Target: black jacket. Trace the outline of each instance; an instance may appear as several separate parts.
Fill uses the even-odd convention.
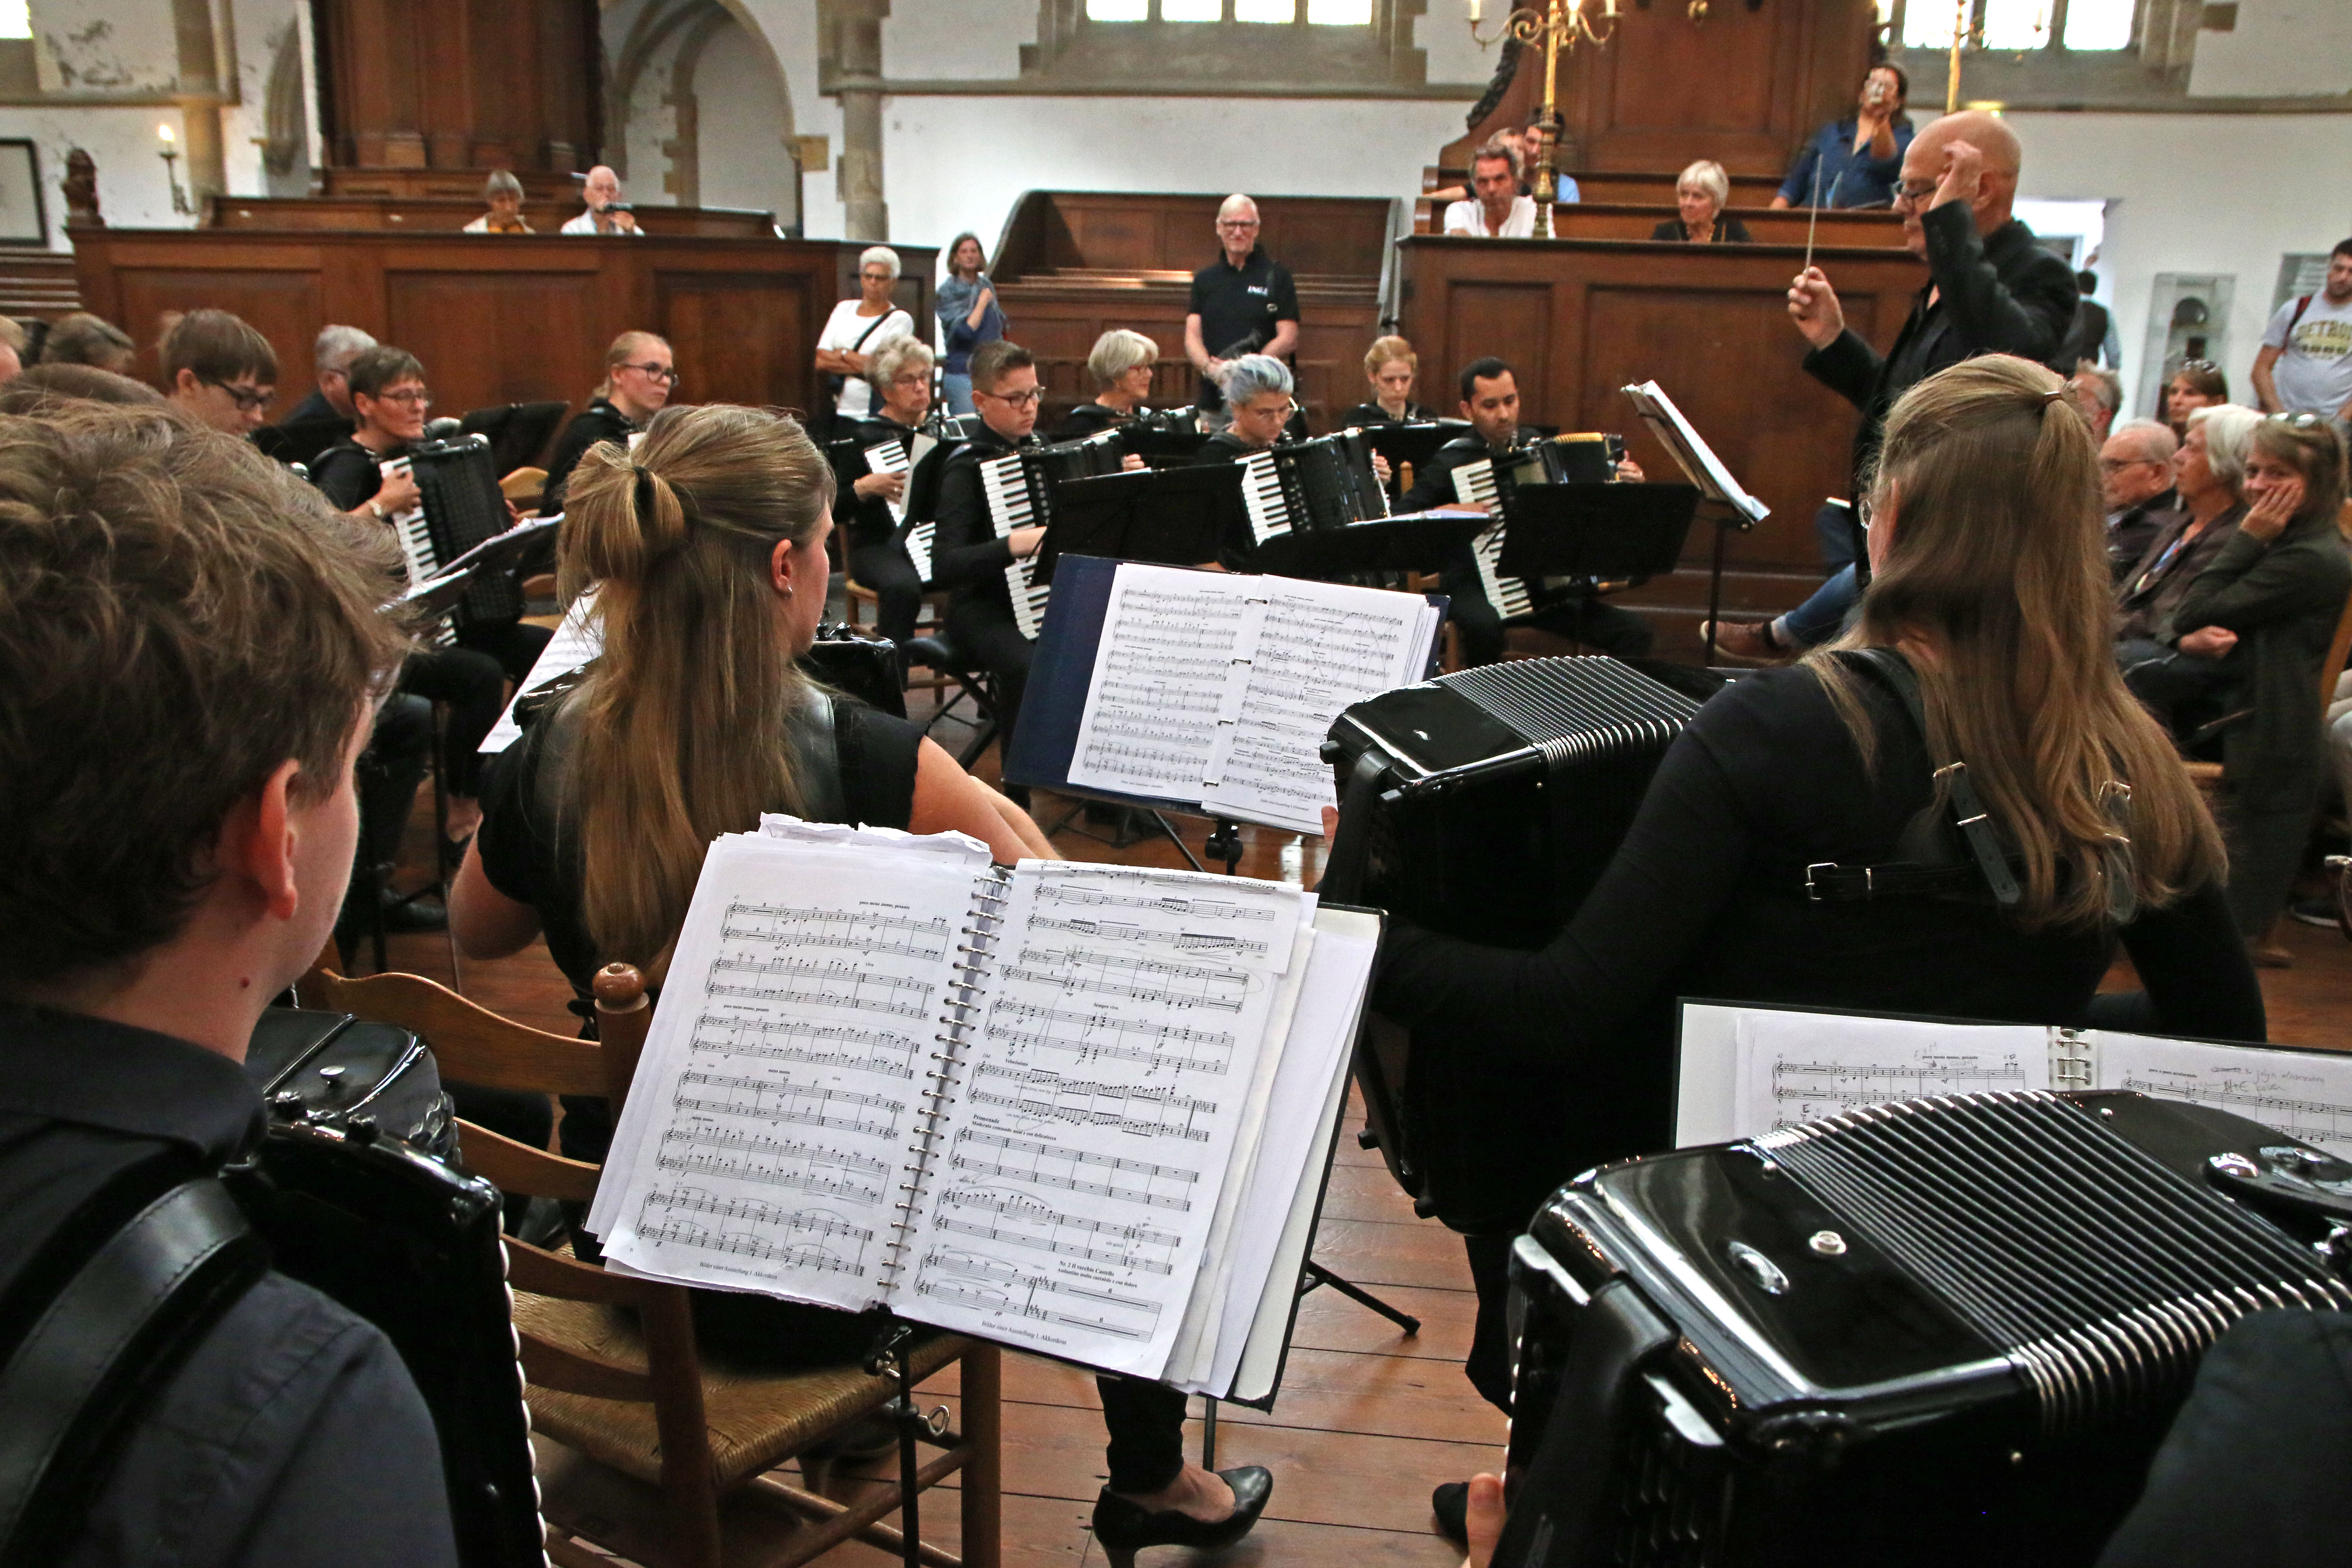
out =
[[[380,1331],[317,1291],[271,1272],[232,1306],[149,1402],[92,1504],[82,1538],[62,1561],[74,1568],[167,1563],[188,1567],[456,1564],[437,1435],[401,1358]],[[182,1040],[86,1016],[0,1005],[0,1300],[5,1299],[41,1245],[71,1223],[121,1223],[104,1213],[112,1182],[149,1159],[176,1160],[190,1173],[224,1163],[261,1132],[260,1096],[235,1062]]]
[[[308,466],[310,479],[336,510],[348,511],[373,497],[383,487],[382,463],[403,454],[404,447],[396,447],[379,454],[347,437],[322,450]]]
[[[887,500],[879,496],[858,497],[853,490],[854,482],[871,471],[861,458],[844,463],[840,471],[835,510],[837,520],[846,524],[851,547],[866,548],[887,543],[898,529]],[[916,432],[879,416],[854,422],[851,431],[860,453],[893,439],[908,448]]]
[[[569,477],[590,447],[607,440],[626,444],[628,437],[638,429],[604,396],[599,395],[570,421],[559,437],[549,460],[541,515],[561,513],[564,490]]]
[[[1891,353],[1883,358],[1852,330],[1805,357],[1804,369],[1864,411],[1852,445],[1853,494],[1862,494],[1861,479],[1876,454],[1887,412],[1906,390],[1938,372],[1979,354],[2002,353],[2048,363],[2072,323],[2080,296],[2075,278],[2063,261],[2041,247],[2026,225],[2014,219],[1979,237],[1969,207],[1955,201],[1923,214],[1930,285],[1922,289]]]
[[[1720,215],[1713,226],[1709,243],[1753,243],[1752,237],[1741,219],[1735,216]],[[1690,240],[1688,226],[1677,216],[1661,223],[1653,230],[1652,241],[1686,243]]]

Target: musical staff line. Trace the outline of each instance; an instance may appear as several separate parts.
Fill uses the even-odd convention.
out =
[[[1265,942],[1237,935],[1184,931],[1166,931],[1135,922],[1081,918],[1064,920],[1037,915],[1030,922],[1031,929],[1064,931],[1097,940],[1172,947],[1177,952],[1203,952],[1227,953],[1262,959],[1267,954]]]
[[[777,942],[798,947],[826,947],[937,960],[944,956],[950,942],[950,924],[945,919],[889,916],[863,912],[760,904],[739,900],[728,906],[720,933],[726,939]]]
[[[1211,897],[1167,894],[1150,895],[1123,893],[1048,881],[1036,888],[1036,902],[1086,906],[1142,909],[1194,919],[1271,922],[1275,917],[1274,909]]]
[[[698,1017],[689,1043],[689,1052],[732,1055],[803,1063],[816,1067],[851,1068],[911,1080],[915,1076],[913,1064],[922,1047],[913,1037],[887,1031],[836,1026],[732,1017],[706,1013]],[[728,1031],[765,1040],[810,1042],[804,1045],[748,1044],[740,1038],[716,1038],[713,1031]],[[817,1041],[864,1047],[864,1051],[815,1049]],[[897,1057],[895,1062],[877,1058],[882,1052]]]
[[[672,1103],[680,1110],[697,1110],[850,1131],[878,1138],[896,1139],[906,1103],[888,1097],[756,1078],[718,1075],[688,1069],[680,1075]],[[886,1119],[832,1114],[824,1108],[838,1104],[886,1110],[891,1114]],[[694,1096],[686,1091],[685,1085],[748,1090],[750,1099]]]
[[[656,1157],[656,1169],[791,1188],[870,1204],[883,1203],[887,1165],[882,1161],[848,1152],[753,1134],[733,1132],[706,1125],[665,1130]],[[772,1164],[748,1157],[768,1155]],[[830,1177],[819,1173],[826,1169],[841,1173]],[[699,1148],[712,1152],[672,1152]]]
[[[1054,1051],[1088,1060],[1098,1058],[1140,1063],[1156,1071],[1162,1067],[1221,1076],[1227,1072],[1235,1040],[1230,1032],[1118,1019],[1099,1015],[1000,1001],[993,1004],[989,1021],[990,1035],[1009,1044]],[[1076,1036],[1055,1031],[1050,1025],[1076,1025]],[[1118,1043],[1103,1043],[1103,1035]]]
[[[1075,948],[1058,949],[1024,947],[1016,963],[1004,965],[1000,973],[1012,979],[1030,981],[1069,990],[1184,1007],[1202,1007],[1239,1014],[1246,1003],[1251,976],[1244,971],[1136,956],[1127,956]]]

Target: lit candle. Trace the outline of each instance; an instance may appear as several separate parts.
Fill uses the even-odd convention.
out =
[[[1605,0],[1604,16],[1608,18],[1615,18],[1618,14],[1618,8],[1617,0]]]
[[[1482,0],[1467,0],[1468,19],[1474,26],[1482,19]]]
[[[175,134],[172,127],[168,123],[159,124],[158,131],[159,140],[168,146],[173,143],[175,140]]]

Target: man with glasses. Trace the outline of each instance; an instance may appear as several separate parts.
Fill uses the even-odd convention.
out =
[[[647,331],[629,331],[617,337],[605,352],[606,378],[584,408],[569,422],[550,455],[541,514],[560,515],[568,478],[588,449],[600,442],[612,441],[625,445],[665,406],[680,382],[670,344]]]
[[[2103,445],[2099,458],[2106,506],[2106,541],[2114,580],[2118,586],[2159,533],[2180,519],[2179,500],[2175,487],[2174,460],[2179,442],[2168,426],[2153,420],[2133,420],[2116,427]]]
[[[622,186],[614,169],[601,164],[591,169],[584,177],[583,190],[586,210],[561,226],[559,233],[568,236],[620,236],[641,237],[644,232],[622,199]]]
[[[2263,411],[2316,413],[2343,430],[2352,424],[2352,238],[2335,246],[2322,291],[2283,303],[2267,326],[2251,373]]]
[[[255,329],[233,314],[216,310],[197,310],[180,317],[165,333],[159,347],[160,366],[168,399],[202,424],[232,436],[246,437],[261,426],[274,396],[278,368],[273,346]]]
[[[1221,428],[1226,422],[1224,400],[1218,383],[1226,361],[1257,352],[1288,362],[1298,342],[1299,314],[1295,283],[1289,270],[1268,257],[1258,244],[1261,224],[1257,206],[1248,195],[1230,195],[1220,206],[1215,226],[1223,253],[1218,260],[1193,274],[1185,332],[1185,353],[1201,376],[1196,396],[1203,428]]]
[[[1863,411],[1851,448],[1852,494],[1864,493],[1863,476],[1875,458],[1887,410],[1911,386],[1965,359],[1986,353],[2005,353],[2049,363],[2074,321],[2080,289],[2067,263],[2042,247],[2028,226],[2011,216],[2021,166],[2021,148],[2013,132],[1995,115],[1973,110],[1942,116],[1916,134],[1905,156],[1894,206],[1903,216],[1906,247],[1927,262],[1931,274],[1888,354],[1882,356],[1846,325],[1836,292],[1821,268],[1809,266],[1793,280],[1787,296],[1790,318],[1811,346],[1804,368]],[[1733,658],[1757,662],[1791,655],[1834,635],[1861,593],[1858,567],[1850,563],[1799,608],[1773,621],[1719,627],[1717,647]]]

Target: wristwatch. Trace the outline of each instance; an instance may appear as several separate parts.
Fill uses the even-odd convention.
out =
[[[367,509],[373,518],[379,521],[386,521],[386,514],[380,501],[371,497],[365,503]]]

